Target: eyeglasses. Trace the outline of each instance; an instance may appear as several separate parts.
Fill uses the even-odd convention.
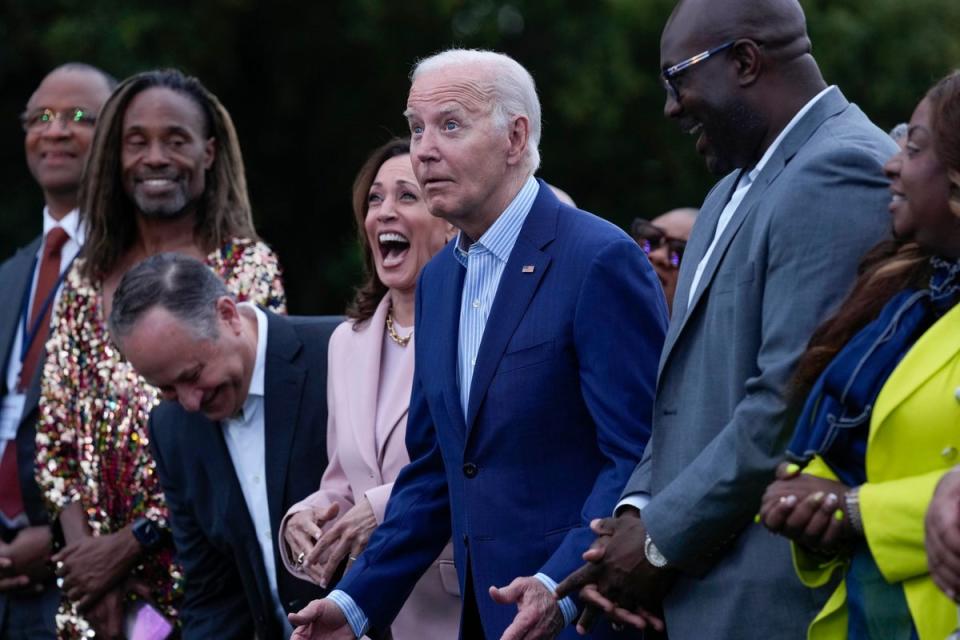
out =
[[[669,96],[675,101],[679,101],[679,89],[675,82],[675,78],[691,67],[708,59],[712,56],[734,45],[738,41],[732,40],[713,48],[702,52],[701,52],[662,71],[660,75],[661,81]]]
[[[666,244],[668,250],[670,263],[675,267],[679,267],[687,242],[681,239],[669,237],[664,230],[646,220],[637,218],[631,226],[631,235],[647,256]]]
[[[55,120],[59,120],[62,126],[69,128],[76,127],[93,127],[96,122],[97,116],[83,107],[71,107],[61,111],[55,111],[49,108],[40,109],[25,113],[20,117],[21,123],[25,132],[38,132],[47,130]]]

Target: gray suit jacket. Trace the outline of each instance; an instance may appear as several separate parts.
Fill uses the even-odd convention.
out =
[[[0,265],[0,289],[3,293],[3,301],[0,305],[0,353],[3,357],[0,366],[0,399],[10,391],[6,387],[6,373],[9,359],[19,357],[12,350],[14,339],[21,320],[21,304],[26,290],[32,283],[34,261],[42,242],[42,236],[38,236],[33,242],[17,251],[15,255]],[[41,365],[37,367],[30,385],[27,389],[24,409],[17,433],[16,442],[20,485],[26,513],[32,525],[46,523],[47,515],[40,491],[34,479],[34,469],[36,425],[43,355]]]
[[[733,216],[713,252],[688,309],[687,300],[694,273],[711,242],[720,216],[736,185],[737,172],[724,178],[708,194],[691,236],[681,268],[671,322],[660,364],[652,438],[623,495],[645,491],[653,496],[641,516],[657,546],[681,575],[663,602],[670,640],[705,637],[720,638],[804,638],[807,626],[828,594],[803,588],[793,572],[788,542],[752,523],[763,493],[782,457],[793,426],[787,414],[784,389],[811,333],[848,291],[863,253],[890,233],[889,196],[881,165],[897,150],[895,144],[835,88],[821,98],[780,143]]]

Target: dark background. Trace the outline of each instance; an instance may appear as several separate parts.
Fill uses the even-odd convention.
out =
[[[291,313],[340,313],[359,277],[360,257],[355,245],[350,200],[351,180],[368,152],[392,135],[407,133],[402,115],[413,61],[452,45],[498,49],[515,57],[534,74],[543,106],[542,177],[568,191],[580,206],[626,227],[635,216],[652,217],[671,207],[699,204],[712,181],[688,138],[662,116],[664,96],[658,80],[659,33],[674,3],[670,0],[514,0],[508,3],[489,0],[363,0],[316,2],[229,0],[147,2],[143,0],[0,0],[0,259],[39,232],[42,199],[24,164],[18,114],[46,71],[65,61],[82,61],[98,65],[119,78],[153,67],[175,66],[198,77],[228,106],[240,134],[258,229],[284,263]],[[905,119],[930,84],[960,63],[960,3],[956,0],[809,0],[804,3],[816,56],[826,77],[885,129]]]

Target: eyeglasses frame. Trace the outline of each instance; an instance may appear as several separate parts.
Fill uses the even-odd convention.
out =
[[[735,45],[738,39],[734,39],[712,48],[701,52],[691,57],[669,67],[661,71],[660,76],[661,81],[665,89],[671,98],[675,101],[679,101],[679,88],[674,85],[673,81],[677,76],[691,67],[705,61],[711,57]]]
[[[66,109],[57,111],[48,107],[21,114],[20,118],[21,126],[25,132],[36,131],[47,131],[56,121],[60,121],[62,126],[69,127],[76,125],[95,126],[98,117],[85,107],[79,106],[74,106]],[[42,117],[45,113],[53,116],[48,120],[31,126],[31,121],[38,117]]]

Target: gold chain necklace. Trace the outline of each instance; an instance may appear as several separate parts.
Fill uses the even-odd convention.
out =
[[[394,324],[392,305],[386,317],[386,327],[389,338],[401,347],[406,347],[410,341],[413,335],[413,332],[406,336],[400,336],[396,330]]]

